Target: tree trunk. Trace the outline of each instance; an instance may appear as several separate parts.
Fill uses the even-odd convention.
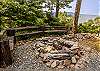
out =
[[[73,31],[72,29],[74,35],[75,34],[78,32],[78,20],[80,12],[80,11],[82,0],[77,0],[75,12],[73,25]]]
[[[56,17],[58,17],[59,9],[59,0],[57,0],[56,7]]]

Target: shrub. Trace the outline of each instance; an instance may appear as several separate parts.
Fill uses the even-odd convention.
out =
[[[35,0],[31,2],[25,2],[21,3],[23,2],[18,2],[15,0],[5,0],[1,2],[0,7],[0,16],[1,26],[0,27],[3,29],[9,27],[15,27],[26,26],[30,26],[39,25],[43,24],[43,20],[44,22],[43,18],[45,17],[41,8],[43,7],[39,5],[41,4],[36,2],[38,1]]]
[[[95,21],[94,20],[90,20],[87,22],[79,24],[78,28],[78,32],[81,33],[98,33],[100,28],[100,25],[96,25]]]

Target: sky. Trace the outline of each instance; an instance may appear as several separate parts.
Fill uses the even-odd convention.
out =
[[[81,14],[94,15],[99,15],[100,17],[100,0],[82,0],[82,3],[80,13]],[[76,2],[78,0],[73,0],[75,1],[70,4],[72,7],[73,8],[68,9],[70,8],[60,9],[60,11],[65,12],[63,11],[69,12],[75,12]],[[54,13],[56,11],[55,7],[54,9]],[[45,10],[47,10],[46,8]]]
[[[100,0],[82,0],[82,3],[80,13],[83,14],[96,15],[100,15]],[[72,8],[70,9],[69,10],[68,8],[64,11],[75,12],[76,0],[73,0],[75,1],[71,3]]]
[[[99,1],[99,17],[100,15],[100,0]]]

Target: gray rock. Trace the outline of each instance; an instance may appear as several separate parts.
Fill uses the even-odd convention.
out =
[[[76,66],[73,64],[72,65],[71,63],[70,68],[72,68],[72,69]],[[71,70],[73,71],[75,70]]]
[[[62,48],[63,51],[69,52],[72,51],[68,48],[64,46]]]
[[[39,56],[43,58],[44,56],[44,54],[42,52]]]
[[[36,47],[44,47],[46,45],[42,43],[40,43],[42,42],[37,42]]]
[[[35,53],[37,57],[39,54],[39,52],[37,51]]]
[[[57,60],[55,60],[51,65],[52,68],[54,68],[59,65],[59,61]]]
[[[74,44],[76,42],[66,40],[64,43],[64,45],[68,47],[69,48],[71,48]]]
[[[63,44],[65,41],[65,40],[61,38],[60,37],[58,41]]]
[[[62,48],[59,42],[58,41],[54,41],[53,43],[53,47],[55,47],[55,49],[59,50],[63,49]]]
[[[55,61],[51,60],[45,64],[49,67],[51,66],[51,64]]]
[[[70,48],[72,50],[79,49],[78,42],[73,43],[75,44]]]
[[[71,60],[66,59],[65,61],[64,59],[64,64],[63,65],[67,67],[67,66],[71,64]]]
[[[73,64],[75,64],[77,61],[75,57],[72,57],[71,59]]]
[[[59,65],[56,67],[61,68],[59,69],[66,67],[62,64],[64,64],[64,61],[62,59],[60,62],[59,60]]]
[[[75,55],[75,58],[77,59],[81,58],[77,55]]]
[[[48,54],[44,54],[43,56],[45,57],[42,59],[46,60],[48,58]]]
[[[67,44],[74,45],[75,42],[67,40],[63,43]]]

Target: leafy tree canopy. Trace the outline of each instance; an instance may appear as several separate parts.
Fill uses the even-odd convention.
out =
[[[43,14],[41,3],[42,5],[42,0],[33,0],[35,1],[32,0],[31,2],[29,1],[23,1],[23,2],[19,0],[20,1],[16,0],[18,1],[14,0],[4,0],[0,2],[0,21],[2,25],[0,26],[1,28],[6,27],[13,27],[22,26],[35,25],[39,25],[44,24],[43,22],[43,18],[46,16]]]

